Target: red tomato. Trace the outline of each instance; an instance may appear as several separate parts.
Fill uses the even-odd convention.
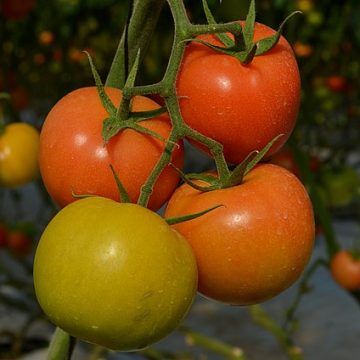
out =
[[[272,156],[271,161],[271,163],[285,168],[294,174],[298,177],[300,177],[300,171],[297,164],[293,154],[288,148],[284,148]]]
[[[14,230],[9,230],[7,236],[7,245],[11,252],[12,251],[15,255],[20,256],[24,256],[30,253],[32,245],[32,241],[30,237],[25,233],[23,231],[16,229],[12,229]]]
[[[34,7],[36,3],[36,0],[3,0],[1,10],[5,17],[11,20],[18,20],[24,18]]]
[[[177,81],[177,93],[180,98],[180,108],[185,122],[193,128],[207,136],[223,144],[225,157],[230,163],[240,163],[251,151],[261,149],[279,134],[284,134],[268,152],[268,156],[278,151],[288,138],[294,127],[299,109],[300,97],[300,79],[298,67],[291,47],[283,36],[277,45],[270,51],[260,56],[256,56],[249,65],[242,65],[239,60],[231,56],[217,52],[199,43],[193,42],[187,47]],[[254,36],[254,41],[273,35],[275,30],[256,22]],[[214,35],[205,35],[198,38],[219,46],[224,46]]]
[[[197,261],[199,273],[199,291],[205,296],[222,302],[243,305],[261,302],[271,298],[287,288],[300,276],[311,255],[314,238],[314,219],[312,207],[308,194],[298,178],[283,168],[270,164],[263,164],[256,167],[246,175],[242,184],[231,188],[206,192],[201,192],[185,184],[178,188],[170,199],[164,217],[173,217],[198,212],[220,204],[225,205],[195,219],[177,224],[173,227],[188,240],[194,251]]]
[[[40,137],[40,155],[39,160],[41,174],[45,185],[52,198],[62,207],[75,200],[72,194],[96,194],[119,201],[119,196],[117,186],[109,165],[113,166],[133,202],[137,201],[141,188],[161,155],[164,148],[164,142],[130,129],[123,130],[105,144],[101,134],[103,122],[108,116],[100,101],[97,91],[95,87],[87,87],[73,91],[60,100],[52,109],[46,119]],[[179,177],[177,173],[171,166],[167,166],[163,171],[157,181],[149,203],[150,209],[158,209],[171,195],[178,183]],[[153,119],[140,122],[141,126],[148,128],[167,138],[171,128],[168,116],[164,114]],[[134,97],[133,102],[133,111],[142,111],[155,109],[160,106],[146,97]],[[183,146],[180,142],[173,154],[172,163],[181,168],[183,164]],[[105,90],[117,107],[121,98],[120,89],[108,88]]]
[[[5,224],[0,223],[0,249],[6,247],[7,245],[7,228]]]
[[[343,92],[347,90],[348,86],[347,80],[342,76],[340,75],[331,75],[333,76],[329,76],[326,80],[327,87],[332,91],[335,92]]]
[[[335,254],[331,260],[330,267],[331,273],[334,279],[339,285],[345,289],[352,291],[360,289],[360,260],[354,258],[350,252],[346,250],[341,250]]]

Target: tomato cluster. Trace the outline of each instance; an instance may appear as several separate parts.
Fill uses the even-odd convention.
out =
[[[223,54],[200,43],[192,43],[186,48],[175,86],[183,125],[222,146],[227,163],[236,165],[234,172],[227,167],[226,175],[215,172],[200,175],[178,187],[179,173],[183,165],[184,149],[181,141],[175,142],[169,162],[154,182],[147,210],[138,204],[124,203],[122,187],[126,189],[130,202],[136,203],[145,190],[144,184],[162,157],[175,127],[171,110],[155,117],[138,121],[143,131],[125,126],[104,142],[104,121],[112,117],[107,109],[111,103],[114,108],[124,104],[121,91],[114,88],[91,87],[78,89],[65,96],[52,108],[44,123],[40,140],[40,171],[48,192],[61,209],[44,231],[36,252],[34,266],[35,289],[40,304],[50,320],[73,336],[113,349],[125,351],[140,349],[160,339],[172,331],[186,315],[197,291],[213,300],[239,305],[258,303],[271,298],[287,288],[297,280],[310,258],[314,236],[314,215],[308,194],[299,179],[289,171],[273,164],[253,164],[248,169],[249,153],[266,148],[265,158],[282,148],[294,127],[299,106],[300,94],[299,72],[291,48],[282,35],[272,49],[245,64],[228,54]],[[157,110],[161,107],[147,97],[137,96],[132,98],[128,113],[132,115]],[[274,35],[274,31],[263,25],[255,23],[254,41]],[[221,45],[215,36],[205,36],[197,39]],[[157,210],[166,203],[165,220],[151,210]],[[284,135],[267,148],[271,141],[280,134]]]

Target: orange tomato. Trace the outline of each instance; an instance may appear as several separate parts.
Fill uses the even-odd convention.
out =
[[[315,231],[313,210],[309,197],[304,187],[297,177],[285,169],[271,164],[264,164],[256,167],[246,175],[242,184],[234,187],[206,192],[201,192],[185,184],[178,188],[171,198],[166,209],[165,217],[179,216],[198,212],[219,205],[223,206],[195,219],[174,225],[174,228],[188,240],[194,251],[197,261],[199,273],[199,291],[205,296],[226,303],[243,305],[261,302],[271,298],[286,289],[297,280],[308,262],[312,251]]]

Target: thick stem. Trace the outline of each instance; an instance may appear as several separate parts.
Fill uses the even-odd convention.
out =
[[[47,360],[70,360],[71,358],[75,343],[75,339],[61,329],[60,328],[56,328],[51,341],[47,357]]]
[[[128,25],[127,32],[124,30],[106,81],[105,85],[118,88],[123,88],[127,75],[131,69],[137,55],[138,50],[141,49],[140,62],[146,52],[146,50],[151,39],[165,1],[166,0],[135,0],[133,7],[130,21]]]

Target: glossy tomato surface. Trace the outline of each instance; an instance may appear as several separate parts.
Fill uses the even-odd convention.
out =
[[[164,142],[153,137],[139,133],[130,129],[122,130],[105,145],[102,135],[102,128],[103,122],[108,116],[100,101],[97,91],[95,87],[79,88],[70,93],[60,100],[52,109],[45,120],[40,139],[40,170],[45,185],[52,198],[62,207],[74,201],[73,193],[78,194],[94,194],[118,200],[119,196],[116,183],[110,168],[111,163],[133,202],[137,201],[141,188],[161,155],[164,148]],[[179,180],[178,174],[171,166],[167,166],[163,171],[157,181],[149,203],[149,208],[157,210],[167,200],[177,185]],[[170,132],[171,128],[168,116],[162,115],[150,120],[143,121],[139,124],[156,132],[166,139]],[[145,97],[134,97],[132,111],[144,111],[159,108],[158,104]],[[173,153],[172,162],[176,167],[183,167],[183,146],[180,142]],[[106,92],[117,107],[121,98],[120,90],[108,87]]]
[[[38,162],[39,140],[39,133],[34,127],[26,123],[11,123],[5,127],[4,133],[0,134],[0,186],[13,187],[20,186],[32,181],[38,176],[39,170]]]
[[[199,291],[207,297],[226,303],[241,305],[258,303],[271,298],[287,288],[297,280],[307,264],[312,252],[314,237],[314,219],[312,205],[304,187],[295,175],[277,165],[265,164],[256,167],[246,175],[242,184],[235,187],[201,193],[186,184],[178,188],[171,198],[165,212],[165,217],[170,217],[194,213],[219,205],[224,205],[196,219],[173,225],[189,242],[193,249],[197,259],[199,274]]]
[[[252,151],[261,149],[279,134],[284,134],[269,151],[268,156],[277,151],[287,140],[294,127],[299,109],[300,97],[300,79],[298,67],[292,50],[285,38],[281,37],[279,43],[271,50],[265,54],[255,57],[249,65],[242,65],[239,60],[231,56],[217,52],[200,43],[193,42],[187,47],[177,81],[177,92],[180,97],[180,104],[181,112],[186,123],[203,134],[216,140],[224,145],[224,153],[227,160],[232,163],[239,163]],[[254,36],[254,41],[273,35],[275,30],[256,22]],[[218,46],[224,46],[214,35],[204,35],[199,38]]]
[[[360,260],[354,258],[350,252],[346,250],[341,250],[335,254],[331,260],[330,265],[331,274],[336,282],[343,288],[351,291],[360,290]]]
[[[118,203],[106,198],[90,197],[73,203],[61,210],[49,224],[42,235],[35,255],[34,272],[34,282],[37,297],[42,308],[52,322],[75,337],[112,349],[126,351],[136,350],[147,346],[167,335],[176,328],[187,313],[196,293],[197,283],[197,272],[195,259],[190,246],[182,236],[175,231],[157,214],[138,205]]]

